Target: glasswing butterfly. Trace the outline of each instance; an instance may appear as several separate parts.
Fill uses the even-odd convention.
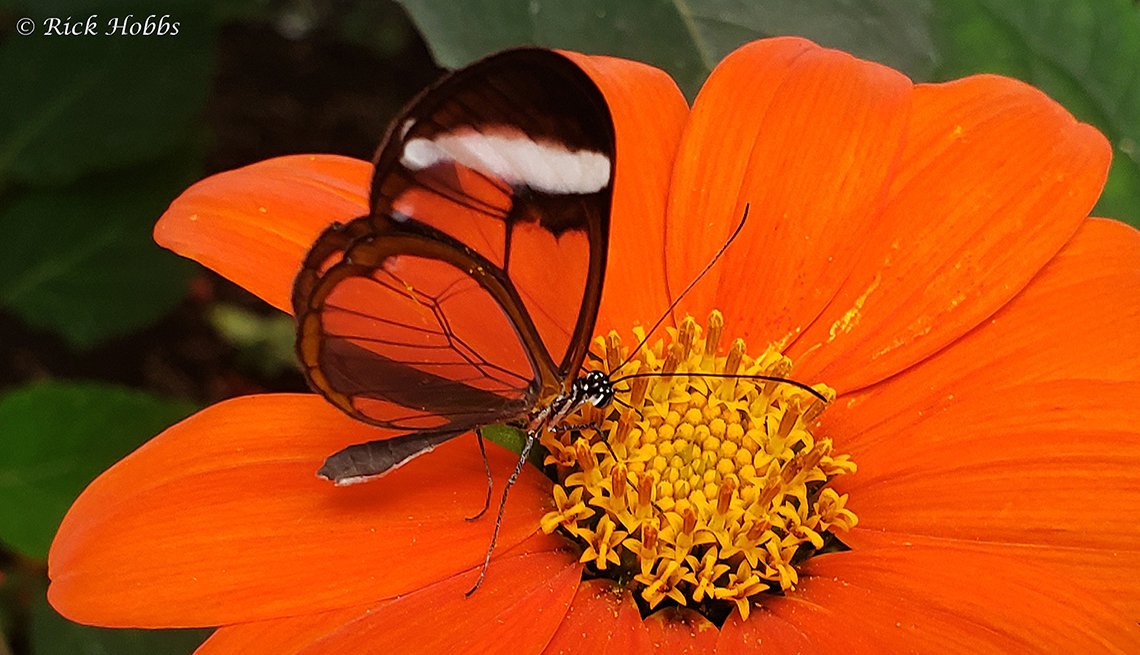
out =
[[[376,155],[368,215],[327,228],[313,244],[294,283],[292,300],[297,322],[297,349],[309,384],[347,414],[369,424],[407,432],[393,438],[354,445],[330,456],[317,474],[341,486],[381,476],[446,441],[488,424],[513,423],[527,430],[527,450],[538,432],[554,425],[584,403],[607,405],[614,395],[608,376],[599,372],[577,377],[594,329],[605,269],[615,161],[615,129],[603,94],[583,70],[564,55],[536,48],[499,53],[448,75],[416,97],[393,122]]]

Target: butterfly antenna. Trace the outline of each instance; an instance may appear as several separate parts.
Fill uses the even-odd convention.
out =
[[[615,396],[613,400],[619,404],[631,410],[636,413],[639,419],[644,420],[644,416],[639,410],[629,403],[626,402]]]
[[[719,373],[676,373],[672,375],[683,375],[689,377],[725,379],[736,379],[768,381],[789,384],[809,393],[825,404],[829,402],[826,396],[805,383],[791,379],[777,376]],[[612,381],[616,383],[632,379],[651,377],[663,377],[661,372],[646,372],[644,373],[635,373],[621,377]]]
[[[506,504],[508,493],[519,477],[535,441],[535,432],[532,431],[528,433],[518,461],[515,468],[507,481],[501,497],[497,515],[491,539],[482,564],[478,578],[472,588],[465,593],[465,597],[469,597],[479,588],[485,577],[493,551],[496,545],[501,526]]]
[[[465,517],[465,521],[474,521],[482,517],[488,509],[493,488],[493,481],[488,459],[486,453],[484,440],[481,429],[475,432],[487,480],[487,486],[484,505],[481,510],[474,515],[469,517]]]
[[[705,266],[688,284],[647,332],[645,336],[630,353],[628,357],[615,370],[620,370],[634,358],[640,350],[677,306],[695,286],[712,268],[724,254],[743,229],[749,213],[749,204],[746,204],[740,221],[728,238]]]

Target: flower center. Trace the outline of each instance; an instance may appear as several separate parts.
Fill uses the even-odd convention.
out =
[[[842,546],[833,534],[854,527],[858,518],[844,506],[847,499],[826,486],[831,477],[856,471],[850,457],[833,453],[831,440],[812,433],[826,403],[793,383],[759,380],[756,376],[787,377],[792,361],[770,348],[757,357],[748,356],[743,340],[735,339],[725,356],[716,355],[725,322],[720,312],[713,311],[704,330],[689,316],[664,339],[645,345],[623,366],[628,350],[616,332],[595,340],[607,370],[615,384],[615,401],[607,408],[586,407],[573,421],[577,429],[545,432],[539,440],[549,453],[544,462],[558,473],[553,492],[556,509],[542,518],[541,527],[547,534],[559,529],[584,545],[581,558],[595,575],[612,578],[629,586],[649,610],[662,604],[693,605],[723,618],[734,603],[744,618],[759,594],[791,591],[798,582],[797,566],[814,553]],[[811,388],[830,400],[835,392],[822,384]],[[637,344],[644,339],[644,329],[633,328]]]

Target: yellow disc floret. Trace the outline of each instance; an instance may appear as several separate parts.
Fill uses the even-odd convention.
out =
[[[642,346],[631,361],[625,362],[628,349],[614,331],[594,343],[605,356],[597,366],[607,371],[615,384],[615,403],[604,409],[587,407],[574,420],[581,428],[546,432],[540,438],[548,453],[544,463],[556,469],[559,482],[553,492],[556,509],[541,519],[544,532],[563,531],[583,544],[581,559],[596,572],[631,584],[650,609],[669,599],[678,604],[734,603],[744,618],[759,594],[793,590],[798,582],[797,565],[857,523],[857,517],[844,506],[848,498],[825,486],[832,477],[856,471],[848,456],[834,453],[830,439],[813,433],[820,414],[835,393],[823,384],[812,387],[816,394],[789,382],[762,380],[756,376],[788,377],[792,361],[770,348],[756,358],[746,354],[744,341],[737,339],[723,356],[717,354],[725,322],[720,312],[713,311],[704,330],[689,316],[664,339]],[[635,327],[636,344],[644,341],[644,331]]]

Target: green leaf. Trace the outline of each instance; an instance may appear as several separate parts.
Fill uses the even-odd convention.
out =
[[[239,306],[228,304],[216,304],[209,312],[209,322],[223,339],[237,347],[242,357],[253,365],[261,374],[275,376],[287,370],[296,369],[298,365],[295,349],[296,323],[291,316],[276,312],[268,316],[257,314]]]
[[[902,2],[895,0],[782,0],[763,2],[751,0],[673,0],[672,4],[693,24],[699,45],[709,64],[713,66],[738,46],[755,39],[783,35],[796,35],[808,38],[822,45],[847,51],[864,58],[880,62],[919,77],[929,73],[937,58],[927,27],[931,10],[929,0]]]
[[[1108,183],[1094,212],[1140,225],[1140,83],[1140,9],[1129,0],[1098,0],[1091,2],[1068,0],[964,0],[938,3],[934,32],[942,62],[934,74],[939,79],[949,79],[977,72],[993,72],[1019,78],[1047,92],[1080,118],[1101,130],[1113,144],[1114,159]]]
[[[179,23],[178,34],[142,36],[103,35],[82,37],[44,36],[44,19],[69,15],[28,7],[24,16],[37,21],[36,33],[27,37],[11,33],[0,45],[0,78],[3,82],[4,103],[0,103],[0,188],[16,181],[37,185],[68,183],[87,173],[109,170],[159,157],[181,147],[197,129],[196,122],[204,104],[213,66],[214,25],[200,14],[187,12],[170,18]],[[77,18],[95,15],[102,30],[112,18],[125,18],[130,11],[116,2],[113,11],[102,12],[96,4],[73,14]],[[135,12],[134,17],[142,22],[154,13],[156,21],[172,9]]]
[[[30,638],[31,655],[151,655],[155,654],[168,655],[191,654],[209,635],[211,631],[195,629],[173,630],[105,629],[76,624],[59,615],[48,603],[45,595],[40,593],[32,605]]]
[[[889,0],[780,0],[761,3],[747,0],[584,0],[575,3],[556,0],[469,0],[459,3],[447,0],[400,0],[424,35],[440,65],[457,68],[493,51],[528,44],[623,56],[650,63],[669,72],[691,99],[719,59],[740,45],[753,39],[782,34],[796,34],[890,64],[920,77],[930,71],[936,59],[926,28],[929,2],[900,3]]]
[[[525,431],[515,427],[507,425],[491,425],[480,428],[480,432],[485,439],[504,447],[516,453],[520,453],[524,445],[526,437]]]
[[[407,48],[409,43],[418,37],[405,12],[396,3],[382,2],[359,2],[350,4],[346,9],[346,13],[340,17],[335,26],[344,41],[372,49],[384,59],[391,59]]]
[[[191,413],[194,407],[188,403],[163,399],[135,390],[92,383],[68,383],[48,382],[13,390],[0,396],[0,540],[29,557],[44,559],[52,538],[66,510],[84,487],[102,471],[169,425]]]
[[[521,454],[528,434],[522,429],[508,425],[498,424],[479,428],[479,432],[486,440],[501,446],[517,454]],[[533,465],[541,469],[545,451],[543,447],[536,441],[528,458]]]
[[[183,296],[194,265],[159,248],[151,238],[154,221],[191,178],[181,165],[147,172],[135,171],[83,182],[60,191],[28,190],[0,212],[0,283],[0,306],[20,316],[28,324],[57,332],[78,348],[89,348],[106,339],[146,326],[169,311]]]

